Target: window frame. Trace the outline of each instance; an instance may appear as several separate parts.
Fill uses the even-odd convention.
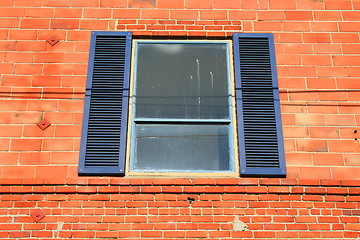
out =
[[[169,40],[133,39],[132,44],[132,50],[130,82],[130,90],[129,113],[127,145],[126,164],[125,176],[167,176],[194,177],[198,176],[205,177],[213,176],[220,177],[234,177],[239,175],[238,147],[236,126],[237,126],[236,120],[235,93],[235,87],[232,44],[232,40],[193,40],[189,39],[183,40]],[[164,120],[147,118],[140,119],[135,117],[136,101],[135,93],[136,89],[136,73],[137,49],[136,45],[142,43],[159,43],[163,44],[172,43],[183,43],[206,44],[215,43],[226,44],[227,78],[228,83],[227,86],[229,95],[228,99],[229,119],[218,120],[198,119],[200,120],[190,119],[192,120],[178,118],[170,119],[164,118]],[[191,123],[195,125],[203,123],[227,123],[229,127],[228,131],[229,147],[229,165],[232,164],[232,170],[226,171],[132,171],[133,157],[135,153],[135,126],[136,122],[147,123],[155,122],[172,123]]]

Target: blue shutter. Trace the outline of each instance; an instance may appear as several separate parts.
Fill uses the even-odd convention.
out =
[[[123,175],[125,171],[126,134],[127,130],[129,87],[130,59],[131,53],[131,32],[92,32],[91,40],[87,84],[85,96],[85,102],[79,166],[79,174],[86,175]]]
[[[236,33],[233,36],[234,52],[235,80],[238,132],[240,167],[240,174],[243,176],[285,176],[286,174],[280,110],[279,95],[277,79],[274,46],[273,34],[262,34]]]

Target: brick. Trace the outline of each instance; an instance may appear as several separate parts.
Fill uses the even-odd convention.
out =
[[[31,82],[31,76],[25,76],[7,75],[3,75],[2,78],[1,85],[4,86],[14,86],[29,87]]]
[[[292,138],[294,137],[298,138],[303,137],[305,138],[310,136],[309,135],[308,128],[304,127],[283,127],[283,134],[285,138],[292,137]]]
[[[165,30],[165,26],[153,25],[149,25],[145,27],[147,28],[145,29],[150,30]]]
[[[344,101],[348,100],[348,95],[344,92],[319,92],[319,100],[322,101]]]
[[[42,119],[42,115],[41,113],[33,112],[18,112],[13,114],[12,123],[26,123],[30,124],[32,123],[36,123]]]
[[[168,30],[184,30],[184,26],[165,26],[165,29]]]
[[[184,7],[184,1],[182,0],[174,0],[170,1],[164,0],[157,0],[156,3],[157,8],[161,8],[174,9],[183,9]]]
[[[32,63],[33,59],[33,53],[15,52],[8,52],[5,57],[5,62],[9,62],[26,63]]]
[[[311,26],[312,31],[317,32],[337,32],[339,31],[338,24],[335,22],[313,22],[312,21]]]
[[[49,164],[50,157],[50,153],[48,152],[23,152],[25,153],[20,153],[19,159],[19,163],[22,165],[45,165]]]
[[[90,38],[90,31],[71,31],[67,33],[69,34],[68,35],[67,39],[70,41],[88,41]]]
[[[300,174],[300,178],[305,179],[315,179],[313,178],[320,179],[330,179],[331,177],[331,175],[330,168],[326,167],[321,167],[317,168],[313,167],[301,167],[299,168]]]
[[[352,53],[360,52],[360,44],[342,44],[342,49],[344,54],[354,54]],[[354,69],[354,72],[358,72],[358,69],[360,68],[355,68],[353,67],[348,69],[350,70]],[[359,76],[359,74],[355,75],[348,75],[349,77],[354,76]]]
[[[14,87],[13,86],[11,96],[14,98],[22,98],[29,99],[34,98],[39,99],[41,95],[41,89],[30,88],[26,88]]]
[[[312,167],[313,163],[312,157],[310,153],[299,152],[295,152],[295,153],[290,152],[285,154],[288,167],[289,166],[293,165],[294,166],[300,166],[298,165],[305,166],[307,165]]]
[[[277,55],[277,64],[282,65],[300,65],[301,63],[301,55],[289,54],[281,54]]]
[[[30,100],[28,101],[27,110],[30,111],[52,111],[56,109],[57,109],[57,101],[55,100]]]
[[[30,231],[12,231],[10,232],[9,233],[9,237],[12,238],[21,238],[30,237]]]
[[[354,153],[359,152],[360,147],[358,142],[353,140],[329,140],[328,142],[329,150],[333,152],[345,152]]]
[[[254,22],[254,30],[257,31],[280,31],[281,29],[281,23],[279,22],[267,22],[263,21],[261,22]]]
[[[317,152],[328,152],[328,148],[327,143],[325,140],[304,139],[297,139],[296,142],[296,144],[298,151]]]
[[[330,35],[329,33],[302,33],[304,43],[329,43],[331,42]]]
[[[10,143],[10,139],[0,139],[0,150],[4,151],[8,151],[9,149]]]
[[[313,158],[314,164],[314,165],[319,166],[343,166],[344,164],[343,158],[341,154],[327,153],[316,153],[318,154],[314,154],[314,160]]]
[[[313,105],[309,105],[308,108],[308,112],[311,113],[326,113],[335,114],[339,112],[338,110],[338,106],[337,106],[334,104],[328,104],[330,105],[325,107],[320,104],[315,104]]]
[[[35,56],[34,62],[37,63],[62,63],[64,59],[64,54],[62,53],[36,53]]]
[[[259,11],[255,14],[257,14],[258,20],[285,20],[285,12],[283,11]]]
[[[0,112],[0,124],[7,124],[11,123],[12,119],[12,113],[10,112]]]
[[[360,155],[358,154],[344,154],[344,160],[346,165],[349,166],[359,166],[360,164]]]
[[[288,9],[293,10],[291,9],[296,9],[296,1],[291,0],[286,2],[287,3],[282,2],[278,0],[271,0],[269,1],[270,7],[270,9],[275,10],[275,9],[279,9],[283,10],[284,9]]]
[[[359,66],[360,64],[360,57],[356,56],[345,56],[347,55],[337,56],[336,55],[332,57],[333,62],[335,66],[354,66],[352,65]]]
[[[254,232],[254,237],[257,238],[275,238],[275,232],[273,231],[260,231],[258,232]]]
[[[312,45],[308,44],[286,44],[285,47],[285,52],[291,54],[301,54],[299,53],[306,54],[313,54]]]
[[[73,139],[44,139],[43,148],[43,150],[48,151],[59,150],[61,151],[68,150],[66,151],[73,150]]]
[[[317,67],[318,77],[345,77],[346,75],[346,68],[344,67],[337,67],[331,66],[333,67]]]
[[[37,151],[41,150],[42,139],[12,139],[11,144],[11,150],[14,151]]]
[[[2,18],[2,20],[0,24],[0,28],[18,28],[20,24],[20,19],[18,18]]]
[[[38,0],[33,1],[31,4],[25,0],[19,0],[15,1],[15,6],[21,6],[36,7],[40,7],[42,5],[42,1]]]
[[[33,30],[22,29],[18,30],[16,29],[12,29],[14,30],[11,30],[9,35],[9,39],[18,40],[35,40],[37,35],[37,33]],[[37,44],[35,42],[31,42],[31,46],[29,43],[30,42],[26,42],[20,41],[22,42],[17,42],[17,50],[24,51],[29,51],[29,50],[34,48]],[[27,47],[28,48],[23,48],[22,45],[24,43],[25,43]],[[35,49],[41,50],[42,49],[35,48]],[[43,43],[42,45],[44,45]]]
[[[56,86],[58,86],[59,88],[61,81],[61,76],[51,76],[39,75],[35,75],[34,77],[33,75],[32,83],[31,85],[35,87]]]
[[[95,9],[84,9],[84,18],[111,18],[112,11],[110,10],[112,9],[99,9],[93,8]]]
[[[360,22],[341,22],[339,23],[340,31],[343,32],[357,32],[356,29],[358,29],[360,26]]]
[[[79,20],[75,19],[52,19],[50,24],[50,28],[53,29],[78,29],[79,27]]]
[[[42,19],[28,18],[30,19],[25,18],[23,19],[22,19],[20,27],[22,28],[35,29],[47,29],[49,28],[50,20],[48,19]]]
[[[0,67],[2,68],[3,74],[9,74],[13,73],[13,71],[14,67],[15,67],[13,63],[0,63]]]
[[[347,21],[360,21],[360,18],[357,11],[342,11],[341,14],[344,20]]]
[[[86,2],[79,0],[72,0],[71,5],[71,7],[98,7],[98,1],[96,0],[90,0]]]
[[[294,77],[315,77],[317,76],[316,72],[316,68],[313,66],[288,66],[287,68],[289,76]]]
[[[290,193],[290,191],[289,187],[281,186],[282,187],[276,186],[271,186],[268,188],[268,192],[271,193]]]
[[[241,1],[237,0],[229,0],[227,1],[215,0],[213,1],[214,9],[239,9],[243,7],[243,8],[245,7],[241,5]]]
[[[313,44],[314,52],[316,54],[340,54],[342,52],[340,44],[336,44],[332,43],[333,44]],[[333,34],[332,37],[333,39]]]
[[[357,179],[358,173],[359,168],[350,168],[338,167],[334,167],[331,169],[333,178],[339,179],[342,180],[348,180]]]
[[[202,31],[200,30],[204,30],[204,27],[202,26],[186,26],[186,30],[196,31],[198,30]]]
[[[153,10],[143,9],[142,12],[142,18],[147,19],[168,19],[169,17],[169,10]]]
[[[21,100],[2,100],[0,103],[0,110],[3,111],[22,111],[26,110],[27,105],[27,101]]]
[[[331,126],[351,126],[355,125],[355,120],[353,116],[349,115],[340,115],[342,116],[336,115],[325,115],[326,125]]]
[[[44,130],[40,129],[37,125],[26,125],[25,127],[24,125],[23,136],[24,137],[54,137],[54,126],[50,126],[43,131]]]
[[[328,10],[352,10],[352,8],[351,1],[347,0],[340,1],[334,0],[329,0],[325,2],[325,9]]]
[[[200,2],[196,0],[185,0],[185,8],[190,9],[209,9],[213,8],[213,1],[211,0],[204,0]]]
[[[306,9],[311,10],[323,10],[324,8],[324,3],[320,1],[298,1],[297,4],[297,9],[304,10]]]
[[[0,6],[4,6],[9,7],[10,6],[14,6],[14,0],[3,0],[0,4]]]
[[[336,43],[359,43],[359,35],[358,37],[357,33],[331,33],[331,37],[333,42]],[[353,52],[349,52],[352,53],[354,52],[355,48],[354,50],[353,48]],[[356,46],[355,44],[354,46]]]
[[[54,9],[52,8],[26,8],[25,11],[25,17],[36,18],[51,18],[53,15]]]
[[[357,130],[351,127],[348,127],[344,128],[340,128],[340,135],[342,139],[353,139],[358,138],[360,134],[359,134]]]
[[[73,69],[74,67],[70,64],[59,64],[55,63],[57,64],[46,64],[44,65],[43,74],[46,75],[70,75],[73,73]]]
[[[336,83],[335,78],[307,78],[306,81],[308,88],[321,89],[335,89],[336,87]]]
[[[12,8],[4,8],[0,9],[0,13],[2,17],[23,17],[25,14],[25,8],[22,8],[14,7]]]
[[[83,30],[106,30],[108,29],[109,21],[107,20],[102,20],[96,19],[98,20],[80,20],[80,24],[79,28]]]
[[[130,19],[133,18],[133,19],[140,18],[140,10],[138,9],[114,9],[113,16],[113,17],[118,18]]]
[[[269,5],[268,1],[261,0],[263,1],[242,1],[241,6],[242,9],[254,9],[258,10],[262,9],[266,10],[270,9],[269,8],[268,4]]]
[[[18,153],[8,152],[0,152],[0,159],[2,159],[2,164],[5,165],[17,165],[18,161]],[[8,147],[7,147],[3,149],[6,150],[8,150]],[[0,146],[2,141],[3,140],[0,140]],[[1,145],[0,148],[1,150]]]
[[[2,177],[4,178],[11,179],[19,179],[20,176],[22,179],[27,178],[34,178],[35,174],[35,167],[33,166],[4,166],[3,169]],[[11,189],[11,192],[19,192],[28,191],[29,189],[24,187],[19,187],[22,189]],[[31,186],[30,188],[31,191]]]
[[[312,11],[300,11],[296,10],[298,11],[285,11],[285,16],[286,20],[293,20],[300,21],[302,20],[307,21],[311,21],[313,20],[313,16]]]
[[[82,16],[82,9],[70,8],[55,8],[54,17],[57,18],[81,18]]]
[[[227,11],[225,10],[200,10],[200,19],[211,20],[216,20],[227,19]]]
[[[14,66],[15,70],[15,74],[27,75],[36,74],[40,74],[42,73],[43,65],[41,64],[17,64]],[[1,67],[1,63],[0,65]]]
[[[314,11],[314,19],[317,21],[342,21],[341,11]]]

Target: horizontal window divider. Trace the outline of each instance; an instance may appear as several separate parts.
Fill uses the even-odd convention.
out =
[[[181,124],[187,123],[190,124],[200,124],[198,123],[207,124],[230,124],[232,120],[228,119],[173,119],[165,118],[161,119],[153,118],[135,118],[134,121],[136,123],[154,123],[154,124],[158,123],[162,123]]]

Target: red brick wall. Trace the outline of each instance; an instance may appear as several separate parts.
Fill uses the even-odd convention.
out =
[[[227,239],[260,238],[294,239],[298,238],[321,239],[355,239],[359,237],[359,184],[360,176],[360,0],[85,0],[0,0],[0,148],[0,237],[41,239],[58,238],[138,238],[195,239],[200,238]],[[77,176],[77,167],[90,34],[92,30],[117,31],[133,31],[134,35],[170,36],[229,37],[232,32],[269,32],[275,35],[287,168],[287,179],[160,179],[90,178]],[[36,224],[30,215],[36,209],[41,209],[47,216]],[[45,117],[52,125],[43,131],[35,124]],[[249,232],[234,229],[237,218],[250,228]],[[194,203],[189,203],[188,198],[194,198]]]
[[[77,176],[77,165],[89,44],[90,30],[127,30],[141,35],[202,36],[230,36],[232,32],[273,32],[275,36],[283,122],[288,178],[295,179],[360,179],[360,146],[359,142],[360,136],[360,78],[360,42],[359,38],[360,18],[360,0],[338,0],[315,1],[311,0],[285,1],[195,0],[116,0],[53,0],[2,0],[0,12],[0,65],[1,69],[0,90],[1,94],[0,113],[0,157],[3,161],[0,172],[2,178],[73,178]],[[53,124],[43,132],[35,124],[43,117]],[[48,41],[59,40],[53,47]]]
[[[0,189],[2,193],[0,205],[0,238],[9,238],[50,239],[57,238],[104,239],[115,238],[138,239],[254,239],[358,239],[360,230],[359,218],[360,214],[360,198],[359,181],[328,181],[308,180],[294,181],[284,180],[226,179],[209,180],[169,179],[158,180],[120,179],[95,179],[85,180],[69,179],[65,181],[54,180],[43,183],[39,181],[14,181],[4,184]],[[46,216],[36,223],[31,215],[38,209]]]

